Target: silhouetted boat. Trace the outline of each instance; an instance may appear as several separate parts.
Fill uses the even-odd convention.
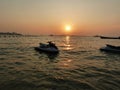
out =
[[[120,39],[120,37],[110,37],[100,36],[101,39]]]
[[[40,43],[40,46],[39,47],[35,47],[35,50],[42,52],[51,53],[59,53],[59,51],[57,47],[54,43],[50,42],[47,42],[50,44],[46,44]]]
[[[48,35],[51,36],[55,36],[52,34]]]
[[[99,50],[103,51],[115,53],[119,53],[120,55],[120,46],[115,46],[107,44],[106,47],[99,48],[101,49]]]

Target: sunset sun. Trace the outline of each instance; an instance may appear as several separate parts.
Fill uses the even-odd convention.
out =
[[[70,25],[66,25],[65,28],[66,31],[69,32],[71,31],[71,26]]]

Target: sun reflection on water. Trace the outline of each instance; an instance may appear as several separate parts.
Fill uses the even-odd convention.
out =
[[[58,66],[61,68],[72,68],[72,60],[68,59],[69,60],[62,60],[60,61]]]
[[[70,36],[66,36],[65,38],[65,42],[64,47],[65,45],[65,50],[69,50],[72,49],[70,43]]]

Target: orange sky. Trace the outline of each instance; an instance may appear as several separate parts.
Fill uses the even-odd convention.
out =
[[[0,32],[16,32],[26,34],[64,34],[83,35],[103,35],[120,36],[120,0],[0,0],[0,14],[1,12],[0,19]],[[71,25],[71,32],[67,33],[65,30],[65,25]]]

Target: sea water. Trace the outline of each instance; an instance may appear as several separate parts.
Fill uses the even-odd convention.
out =
[[[107,44],[116,45],[120,46],[120,40],[105,39],[101,39],[97,37],[91,37],[69,36],[37,36],[29,37],[25,36],[27,37],[0,37],[0,90],[120,90],[120,54],[101,52],[99,49]],[[34,46],[35,47],[39,46],[39,43],[45,43],[48,41],[54,41],[58,47],[61,53],[57,54],[51,54],[41,53],[34,50]]]

